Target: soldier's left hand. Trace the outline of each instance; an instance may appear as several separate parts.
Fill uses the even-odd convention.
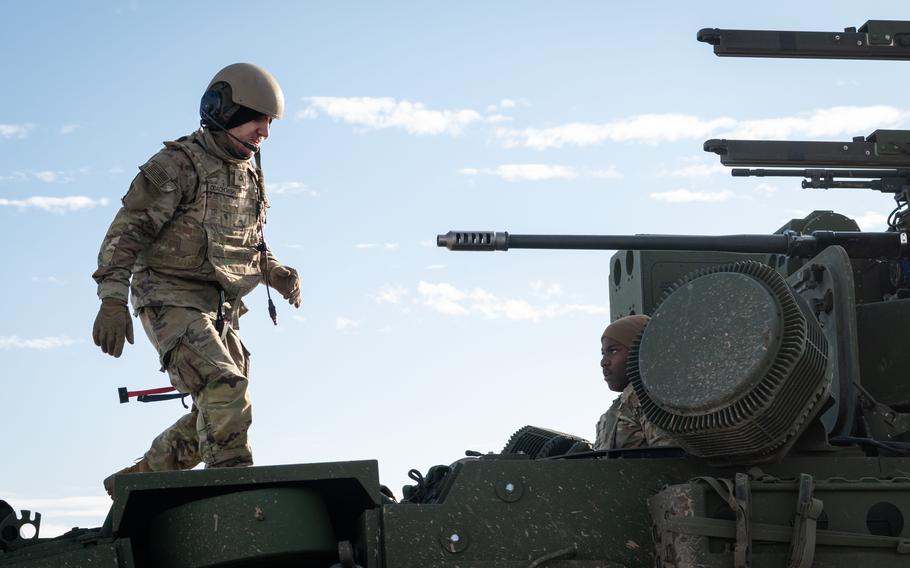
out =
[[[277,291],[292,305],[296,308],[299,308],[301,302],[300,279],[298,272],[293,268],[282,265],[275,265],[269,272],[269,281],[273,288]]]

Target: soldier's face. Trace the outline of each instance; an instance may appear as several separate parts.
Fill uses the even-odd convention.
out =
[[[627,386],[628,382],[626,375],[626,364],[629,352],[628,348],[609,338],[603,337],[601,344],[601,352],[602,356],[601,363],[604,379],[607,383],[610,390],[620,392]]]
[[[268,138],[272,118],[263,115],[258,118],[244,123],[228,130],[234,136],[240,140],[258,148],[264,140]],[[249,149],[233,138],[229,138],[240,156],[251,157],[255,151]]]

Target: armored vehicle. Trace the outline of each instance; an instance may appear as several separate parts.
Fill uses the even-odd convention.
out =
[[[117,479],[112,508],[102,528],[77,529],[54,539],[40,538],[40,515],[0,502],[0,566],[49,567],[187,568],[253,566],[580,568],[635,566],[688,567],[854,566],[863,561],[883,568],[910,564],[910,393],[905,374],[910,365],[910,258],[907,209],[910,178],[910,131],[880,131],[845,142],[708,140],[704,147],[730,166],[777,169],[734,169],[735,176],[798,176],[806,187],[860,187],[892,193],[897,201],[886,232],[862,232],[854,221],[831,211],[817,211],[768,235],[694,236],[652,235],[621,236],[525,235],[480,231],[453,231],[438,237],[438,244],[452,249],[587,248],[614,250],[610,279],[611,317],[643,312],[652,318],[631,350],[627,371],[646,418],[672,436],[676,446],[595,451],[584,438],[532,426],[519,428],[500,453],[470,455],[426,472],[410,471],[413,483],[397,503],[381,488],[376,462],[366,461],[123,475]],[[910,59],[910,23],[871,21],[860,28],[831,33],[704,29],[697,35],[720,55]]]

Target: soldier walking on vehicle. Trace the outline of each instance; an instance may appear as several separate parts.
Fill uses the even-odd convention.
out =
[[[266,70],[252,64],[236,63],[218,71],[207,87],[200,103],[201,129],[169,143],[139,168],[101,245],[95,279],[101,304],[93,329],[93,340],[106,353],[119,358],[126,340],[133,344],[133,328],[127,298],[159,355],[161,369],[179,392],[192,395],[192,411],[156,437],[140,461],[118,473],[190,469],[203,461],[207,467],[251,466],[254,460],[246,437],[252,415],[247,389],[250,355],[238,337],[239,318],[246,310],[241,299],[261,282],[272,287],[297,308],[300,304],[300,279],[296,270],[281,264],[266,246],[263,233],[268,205],[259,158],[259,146],[268,138],[272,120],[283,116],[284,96],[278,83]],[[111,493],[114,475],[104,480],[104,487]]]

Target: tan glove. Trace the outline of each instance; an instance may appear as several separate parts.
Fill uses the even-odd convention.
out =
[[[296,308],[299,308],[301,302],[300,283],[300,278],[298,272],[293,268],[282,265],[274,265],[269,272],[269,284],[277,291],[292,305]]]
[[[102,303],[93,325],[93,339],[95,344],[101,348],[103,352],[118,358],[122,353],[125,338],[132,345],[134,341],[132,321],[129,311],[125,302],[112,298],[105,298]]]

